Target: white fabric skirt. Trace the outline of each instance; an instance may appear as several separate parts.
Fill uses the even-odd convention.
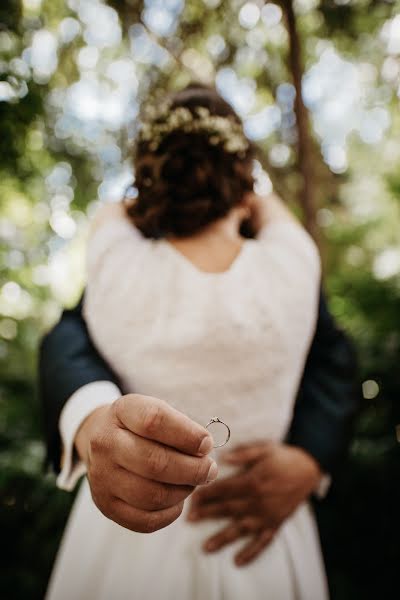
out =
[[[303,504],[284,524],[272,543],[255,561],[244,567],[236,567],[233,561],[235,553],[246,543],[243,539],[213,554],[202,553],[201,545],[208,537],[223,527],[224,521],[209,521],[190,523],[185,519],[186,509],[177,521],[168,527],[152,534],[134,533],[119,526],[102,515],[93,502],[86,479],[80,490],[66,528],[47,591],[46,600],[245,600],[327,600],[328,594],[317,529],[309,504]]]

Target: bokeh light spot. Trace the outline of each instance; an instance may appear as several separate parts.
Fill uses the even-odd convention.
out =
[[[367,380],[363,382],[362,386],[362,390],[364,399],[370,400],[375,398],[378,396],[380,389],[378,383],[374,380]]]

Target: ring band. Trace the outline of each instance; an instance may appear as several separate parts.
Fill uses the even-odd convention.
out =
[[[227,430],[227,434],[226,438],[224,442],[220,444],[214,445],[214,448],[218,448],[223,446],[226,445],[230,438],[231,433],[229,426],[217,417],[212,417],[205,427],[207,430],[212,424],[217,423],[219,423],[225,426],[226,430]]]

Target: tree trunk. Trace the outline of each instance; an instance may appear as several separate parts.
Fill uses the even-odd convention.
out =
[[[312,154],[313,143],[310,133],[310,127],[308,113],[307,109],[304,104],[302,96],[302,87],[303,67],[301,55],[301,47],[299,35],[296,26],[296,20],[293,8],[292,0],[283,0],[282,4],[286,15],[288,35],[289,35],[289,66],[292,76],[294,86],[296,91],[295,106],[295,112],[297,124],[298,144],[298,160],[299,168],[302,179],[302,185],[299,194],[299,202],[303,210],[305,226],[314,239],[317,240],[316,206],[316,191],[313,173]]]

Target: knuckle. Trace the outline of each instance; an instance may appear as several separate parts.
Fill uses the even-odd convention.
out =
[[[164,412],[161,405],[155,404],[150,404],[144,409],[143,413],[142,428],[145,435],[149,435],[153,434],[158,431],[162,428],[164,420]]]
[[[111,494],[115,481],[114,473],[109,464],[104,463],[104,461],[95,461],[88,465],[87,476],[89,482],[92,495],[96,495],[98,499],[107,497],[108,494]]]
[[[90,453],[92,456],[97,454],[101,452],[102,448],[102,438],[101,436],[97,434],[90,439],[89,443],[89,447]]]
[[[94,435],[90,440],[89,444],[91,456],[101,454],[108,451],[112,448],[112,438],[111,431],[102,431],[104,432],[99,432]]]
[[[131,514],[125,509],[117,499],[113,498],[109,498],[106,504],[103,503],[103,505],[98,507],[102,514],[116,523],[125,528],[132,531],[137,532],[142,532],[142,525],[141,521],[138,517]]]
[[[234,523],[226,529],[224,536],[224,542],[228,542],[233,541],[237,539],[242,536],[242,531],[240,523],[235,522],[237,523]]]
[[[204,483],[207,481],[208,474],[212,463],[208,460],[195,459],[196,463],[194,474],[194,482],[196,485]]]
[[[148,453],[147,462],[148,468],[153,475],[158,476],[164,473],[168,466],[168,460],[167,451],[162,447],[158,446],[154,446],[150,448]]]
[[[182,514],[184,506],[184,501],[181,502],[175,506],[175,513],[173,518],[174,520],[176,519]]]
[[[155,512],[148,512],[142,524],[142,533],[152,533],[156,531],[162,527],[162,522],[159,515]]]
[[[117,417],[118,421],[123,422],[124,420],[124,414],[126,413],[127,403],[129,396],[120,396],[119,398],[114,401],[113,405],[115,416]]]
[[[116,501],[110,501],[107,506],[105,510],[99,507],[102,513],[108,518],[112,520],[123,527],[124,527],[133,531],[137,531],[137,523],[127,516],[121,508],[120,504]]]
[[[178,518],[181,514],[183,510],[184,503],[182,502],[175,506],[173,510],[165,514],[155,511],[147,513],[146,518],[143,524],[142,533],[152,533],[163,528],[167,526]]]
[[[111,513],[111,509],[110,502],[108,497],[101,488],[95,487],[91,487],[91,493],[93,501],[102,514],[108,518],[112,518]]]
[[[101,483],[101,478],[99,470],[95,465],[92,464],[88,466],[87,477],[90,483],[90,486],[92,491],[92,495],[93,495],[93,491],[96,490],[102,486],[98,485]]]
[[[153,496],[153,506],[157,509],[163,509],[171,504],[171,495],[167,486],[162,484],[158,484],[155,489]]]
[[[249,523],[244,521],[245,520],[241,520],[237,525],[237,531],[240,536],[247,534],[250,530]]]
[[[240,522],[239,526],[242,533],[251,532],[252,532],[256,531],[258,527],[256,521],[254,517],[248,516],[250,517],[243,517],[240,521]]]

